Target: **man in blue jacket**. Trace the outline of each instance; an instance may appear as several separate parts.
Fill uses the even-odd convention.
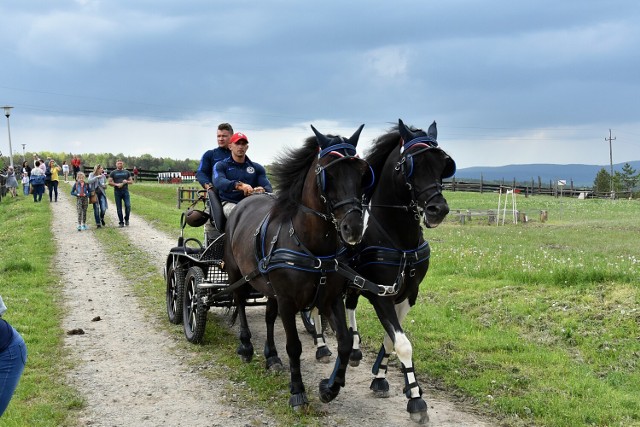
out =
[[[218,147],[207,151],[203,154],[200,164],[196,173],[196,179],[207,192],[208,197],[218,197],[214,194],[209,194],[215,191],[212,174],[214,165],[219,161],[231,156],[231,152],[228,147],[229,141],[233,133],[233,127],[228,123],[220,123],[217,129],[217,141]],[[206,245],[217,238],[220,234],[211,223],[210,221],[206,221],[204,228]],[[206,202],[205,212],[210,215],[214,215],[210,210],[210,205]]]
[[[249,142],[247,137],[242,133],[234,133],[230,140],[231,157],[216,163],[213,172],[214,184],[218,191],[222,203],[225,216],[229,216],[235,205],[245,197],[256,193],[273,192],[272,187],[267,177],[265,168],[261,165],[250,160],[246,155]]]
[[[213,186],[213,179],[212,174],[215,163],[231,156],[231,152],[228,147],[229,141],[233,133],[233,127],[228,123],[222,123],[218,125],[217,134],[217,139],[218,147],[207,151],[202,156],[201,161],[196,173],[196,178],[203,188],[207,190]]]

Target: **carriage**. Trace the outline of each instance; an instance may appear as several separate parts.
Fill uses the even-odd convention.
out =
[[[224,269],[223,253],[225,235],[221,231],[224,227],[224,219],[217,194],[213,191],[200,190],[198,199],[188,210],[181,215],[179,235],[177,245],[170,250],[165,263],[164,270],[166,285],[166,306],[169,322],[176,324],[183,324],[186,339],[193,343],[201,343],[204,334],[209,309],[213,307],[233,307],[233,296],[229,289],[228,276]],[[204,244],[197,238],[185,238],[184,233],[186,226],[203,227],[208,220],[219,232],[217,237],[208,241],[204,238]],[[246,301],[247,305],[264,305],[267,301],[258,291],[252,291]],[[193,208],[198,203],[208,204],[208,212],[215,212],[212,216],[206,212]]]
[[[213,307],[231,308],[233,304],[232,289],[229,288],[228,275],[224,269],[223,255],[225,234],[220,231],[225,227],[219,199],[215,191],[200,190],[196,202],[186,211],[182,213],[180,223],[180,233],[176,246],[170,249],[163,269],[166,286],[166,308],[169,321],[174,324],[182,323],[186,339],[190,342],[196,344],[201,342],[205,332],[208,310]],[[205,244],[195,238],[185,238],[184,231],[187,225],[194,227],[201,227],[209,220],[218,232],[218,236],[209,242],[204,238]],[[314,321],[311,315],[311,309],[301,311],[302,322],[307,332],[313,335],[315,331]],[[259,291],[252,290],[246,300],[248,306],[266,305],[266,299]],[[198,203],[208,204],[208,212],[214,212],[213,215],[192,208]]]

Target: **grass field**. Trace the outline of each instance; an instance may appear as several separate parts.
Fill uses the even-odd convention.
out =
[[[424,231],[432,249],[431,268],[423,284],[418,303],[412,310],[404,326],[413,344],[416,368],[422,384],[435,383],[475,404],[479,410],[498,419],[503,426],[627,426],[640,425],[640,244],[640,202],[625,200],[584,200],[518,196],[518,207],[535,220],[539,210],[548,210],[549,221],[491,227],[483,220],[474,220],[463,225],[452,219],[437,228]],[[4,248],[11,244],[13,257],[0,261],[0,289],[6,301],[17,308],[36,303],[47,314],[33,319],[17,310],[8,319],[30,336],[40,327],[56,327],[55,321],[61,314],[54,303],[59,285],[47,275],[54,245],[31,246],[34,239],[44,242],[52,239],[46,225],[50,220],[46,204],[23,208],[24,203],[8,199],[0,204],[0,242]],[[41,358],[45,370],[25,379],[16,398],[27,405],[18,411],[12,401],[11,417],[37,420],[29,425],[58,425],[41,420],[64,418],[64,411],[72,411],[81,401],[56,380],[55,371],[67,367],[43,361],[54,348],[54,359],[61,357],[60,338],[42,335],[30,349],[30,364]],[[180,213],[176,208],[176,188],[170,185],[144,184],[131,186],[134,210],[158,228],[177,235]],[[273,391],[284,381],[258,375],[252,370],[236,369],[235,344],[223,330],[208,327],[206,339],[218,342],[230,354],[219,356],[219,361],[233,365],[237,381],[247,381],[260,404],[274,406]],[[380,347],[382,329],[369,306],[362,301],[358,313],[363,343],[370,352]],[[498,202],[497,194],[445,193],[452,209],[496,209]],[[145,295],[155,309],[162,309],[165,294],[158,276]],[[54,392],[37,395],[33,385],[46,380]],[[273,409],[287,418],[285,405]],[[313,414],[300,425],[316,421]],[[190,230],[198,238],[202,230]]]

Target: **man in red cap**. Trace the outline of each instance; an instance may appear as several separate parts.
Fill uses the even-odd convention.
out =
[[[224,214],[228,217],[235,205],[245,197],[255,193],[273,192],[272,187],[266,175],[266,171],[264,167],[256,162],[252,162],[246,155],[248,148],[249,141],[245,134],[241,133],[236,133],[231,136],[229,146],[231,153],[231,157],[220,161],[215,164],[213,171],[214,186],[218,189],[220,199],[222,200]]]

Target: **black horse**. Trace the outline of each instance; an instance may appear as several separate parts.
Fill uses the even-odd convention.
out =
[[[355,313],[359,295],[364,295],[372,304],[386,332],[382,347],[372,370],[375,377],[370,387],[376,396],[389,397],[389,386],[386,377],[388,359],[394,348],[401,363],[405,380],[404,392],[409,400],[407,410],[415,422],[423,423],[428,420],[427,408],[414,372],[411,344],[404,333],[401,324],[411,307],[415,304],[420,285],[429,267],[430,247],[423,237],[422,223],[428,228],[437,227],[450,211],[442,192],[442,179],[450,177],[455,173],[455,161],[437,145],[437,129],[435,121],[429,128],[427,133],[419,129],[409,128],[400,119],[398,126],[376,140],[365,158],[376,176],[375,184],[365,198],[369,201],[369,219],[361,244],[354,249],[348,263],[363,276],[381,285],[378,293],[361,292],[350,286],[346,299],[348,320],[354,343],[350,364],[357,367],[361,356]],[[318,357],[328,351],[319,347],[317,351]],[[317,335],[322,333],[318,328]]]
[[[350,139],[322,134],[312,127],[316,136],[308,138],[302,148],[289,150],[269,168],[278,189],[276,198],[266,196],[248,197],[236,206],[227,222],[224,258],[230,284],[245,281],[268,298],[266,311],[267,335],[264,350],[268,368],[281,366],[273,338],[273,330],[276,317],[280,315],[286,334],[286,348],[289,358],[291,378],[289,404],[297,410],[308,404],[300,368],[301,345],[296,326],[296,314],[307,307],[316,306],[329,320],[336,331],[339,354],[331,377],[320,382],[320,397],[323,402],[328,402],[335,398],[345,383],[345,375],[353,340],[347,329],[343,298],[346,288],[346,281],[337,271],[337,251],[344,245],[358,244],[363,235],[362,185],[363,177],[369,170],[366,162],[356,156],[356,146],[363,124]],[[244,306],[244,294],[248,289],[245,285],[235,292],[236,315],[240,320],[240,342],[238,352],[244,361],[250,361],[254,352]]]

